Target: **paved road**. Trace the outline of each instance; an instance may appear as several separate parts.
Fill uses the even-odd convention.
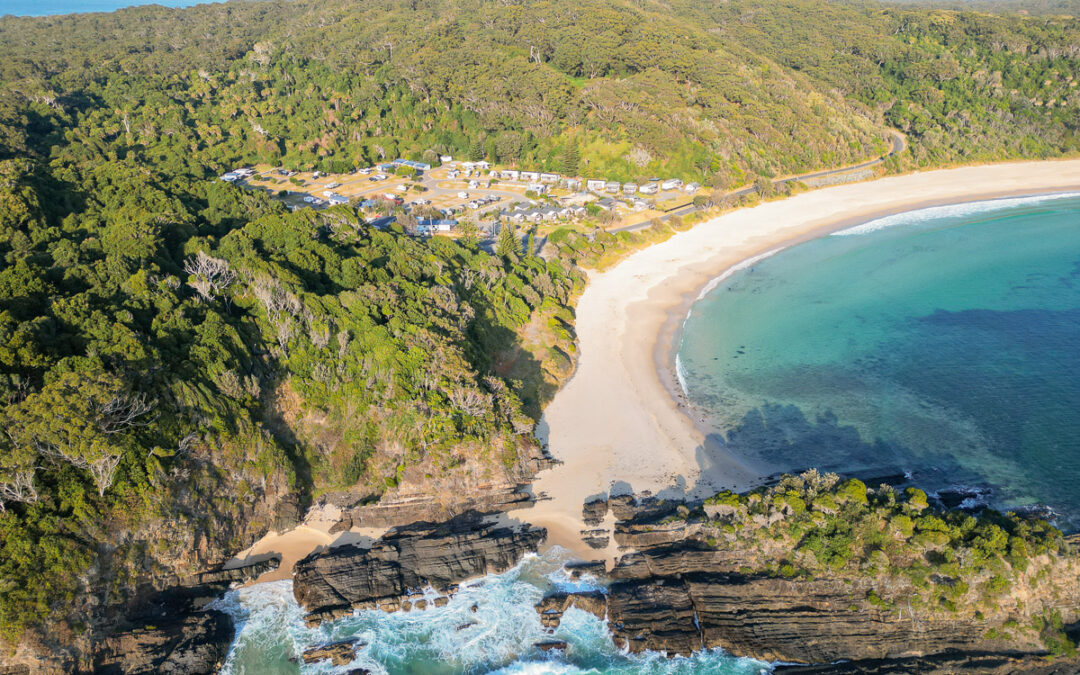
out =
[[[896,131],[890,130],[892,146],[888,153],[880,157],[858,164],[845,167],[796,175],[774,180],[772,185],[776,186],[795,181],[799,181],[830,176],[871,167],[880,164],[890,157],[898,154],[906,149],[906,141],[903,135]],[[700,210],[695,205],[689,204],[659,217],[660,220],[667,220],[675,216],[685,216]],[[736,198],[754,193],[756,189],[752,186],[748,186],[729,192],[725,196]],[[635,231],[649,226],[651,221],[611,229],[610,232],[627,231]]]

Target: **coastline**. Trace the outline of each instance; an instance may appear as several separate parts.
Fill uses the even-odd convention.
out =
[[[727,455],[709,429],[700,427],[682,393],[675,370],[676,351],[686,313],[708,285],[740,264],[868,221],[903,212],[960,203],[1080,191],[1080,159],[1037,162],[1015,162],[928,171],[824,188],[726,213],[633,254],[606,272],[592,273],[577,306],[578,366],[573,378],[557,393],[544,414],[545,441],[552,456],[563,463],[541,474],[533,484],[534,494],[545,498],[530,509],[513,512],[516,517],[550,529],[546,546],[561,546],[586,559],[615,558],[615,543],[602,550],[592,550],[580,540],[582,502],[594,495],[649,491],[659,495],[702,497],[724,488],[739,491],[753,487],[766,477],[767,469],[746,465]],[[611,514],[600,527],[611,529]]]
[[[951,204],[1080,190],[1080,159],[982,165],[915,173],[823,188],[725,213],[632,254],[605,272],[588,272],[588,282],[575,310],[579,357],[575,373],[546,408],[537,434],[560,464],[538,475],[531,488],[537,503],[508,513],[509,517],[549,529],[544,549],[559,546],[581,558],[613,561],[619,552],[613,540],[599,551],[586,545],[579,534],[586,529],[613,529],[615,518],[610,512],[598,528],[590,528],[583,523],[582,506],[588,497],[634,492],[676,497],[704,497],[720,489],[745,490],[759,484],[769,471],[764,467],[747,466],[729,456],[693,415],[675,375],[675,353],[686,313],[710,283],[746,261],[887,215]],[[382,535],[383,529],[366,528],[330,535],[333,518],[311,513],[305,521],[287,532],[271,532],[225,563],[230,568],[275,554],[282,555],[282,566],[253,583],[291,578],[292,564],[311,553],[349,543],[363,543]]]

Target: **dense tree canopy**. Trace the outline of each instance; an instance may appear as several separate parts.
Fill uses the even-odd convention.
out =
[[[903,161],[919,165],[1075,153],[1080,119],[1080,27],[1075,19],[1010,17],[802,0],[706,2],[579,2],[272,0],[177,9],[145,7],[98,15],[0,19],[0,507],[0,637],[13,642],[27,631],[64,645],[86,632],[99,608],[130,598],[134,589],[219,560],[272,527],[278,503],[345,487],[374,499],[404,481],[477,480],[519,475],[541,407],[572,366],[572,301],[583,280],[571,265],[534,256],[534,242],[505,237],[498,257],[476,250],[474,237],[423,241],[370,227],[348,207],[292,213],[268,196],[215,180],[226,169],[257,162],[336,171],[399,156],[431,160],[441,153],[627,181],[671,174],[722,189],[770,176],[847,163],[883,154],[887,127],[905,130],[913,145]],[[563,249],[604,244],[565,237]]]

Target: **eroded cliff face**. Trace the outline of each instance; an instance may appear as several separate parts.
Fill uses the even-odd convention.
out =
[[[823,664],[844,660],[865,665],[835,672],[1015,672],[1080,672],[1080,663],[1065,659],[1074,650],[1063,629],[1080,619],[1080,566],[1073,542],[1045,535],[1052,547],[1033,552],[1042,534],[1025,539],[1033,554],[1025,560],[1013,557],[932,567],[930,574],[876,564],[884,553],[867,552],[874,565],[845,559],[824,570],[807,558],[805,543],[827,520],[803,520],[806,509],[796,514],[780,499],[759,513],[739,512],[747,502],[706,506],[621,497],[610,503],[619,520],[613,536],[627,552],[605,576],[609,584],[606,597],[552,596],[536,607],[545,626],[553,629],[568,606],[579,606],[608,620],[615,643],[632,651],[655,650],[684,655],[703,648],[722,648],[734,654],[770,661]],[[907,504],[876,506],[872,499],[852,505],[848,510],[896,540],[882,544],[894,561],[908,560],[913,567],[940,554],[937,540],[918,539],[918,530],[893,533],[888,524]],[[977,537],[992,531],[960,515],[965,541],[992,550]],[[758,543],[749,547],[730,524],[748,516],[760,516],[743,536]],[[913,497],[928,526],[953,521],[946,514],[932,515]],[[836,514],[846,512],[832,497],[820,501]],[[966,542],[955,550],[962,559],[972,550]],[[804,672],[834,672],[826,666]],[[1046,656],[1059,656],[1052,665]]]
[[[411,607],[414,602],[427,602],[416,598],[422,589],[429,586],[442,593],[451,594],[460,581],[485,574],[503,572],[516,564],[526,553],[535,551],[545,536],[545,530],[527,525],[500,523],[471,512],[439,524],[419,523],[393,531],[366,548],[351,545],[313,554],[297,563],[294,569],[294,595],[308,613],[306,619],[310,625],[351,613],[355,609],[381,608],[390,611]]]

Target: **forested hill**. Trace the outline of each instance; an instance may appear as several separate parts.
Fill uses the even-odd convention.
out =
[[[1080,32],[1076,19],[1007,17],[790,0],[775,2],[529,2],[321,0],[210,5],[181,10],[138,8],[106,15],[0,20],[0,76],[16,110],[27,106],[44,128],[75,123],[137,160],[199,176],[254,159],[334,169],[401,155],[447,152],[626,180],[670,173],[726,188],[756,177],[838,165],[882,154],[887,124],[910,133],[917,164],[1050,155],[1076,150]],[[568,144],[579,149],[579,167],[563,167]]]
[[[337,171],[400,155],[420,159],[443,153],[614,179],[672,174],[722,189],[768,176],[844,164],[883,154],[889,126],[906,131],[912,147],[895,162],[923,165],[1075,153],[1080,115],[1080,27],[1074,19],[1009,17],[798,1],[540,2],[299,0],[205,5],[183,10],[146,7],[99,15],[0,20],[0,448],[0,639],[71,664],[99,634],[109,610],[142,592],[229,556],[323,491],[348,489],[371,500],[402,484],[427,487],[452,503],[460,486],[528,478],[536,444],[531,432],[542,406],[573,365],[572,308],[583,278],[572,266],[525,251],[490,257],[469,241],[421,240],[371,228],[349,207],[293,213],[266,196],[215,180],[223,170],[260,161]]]

